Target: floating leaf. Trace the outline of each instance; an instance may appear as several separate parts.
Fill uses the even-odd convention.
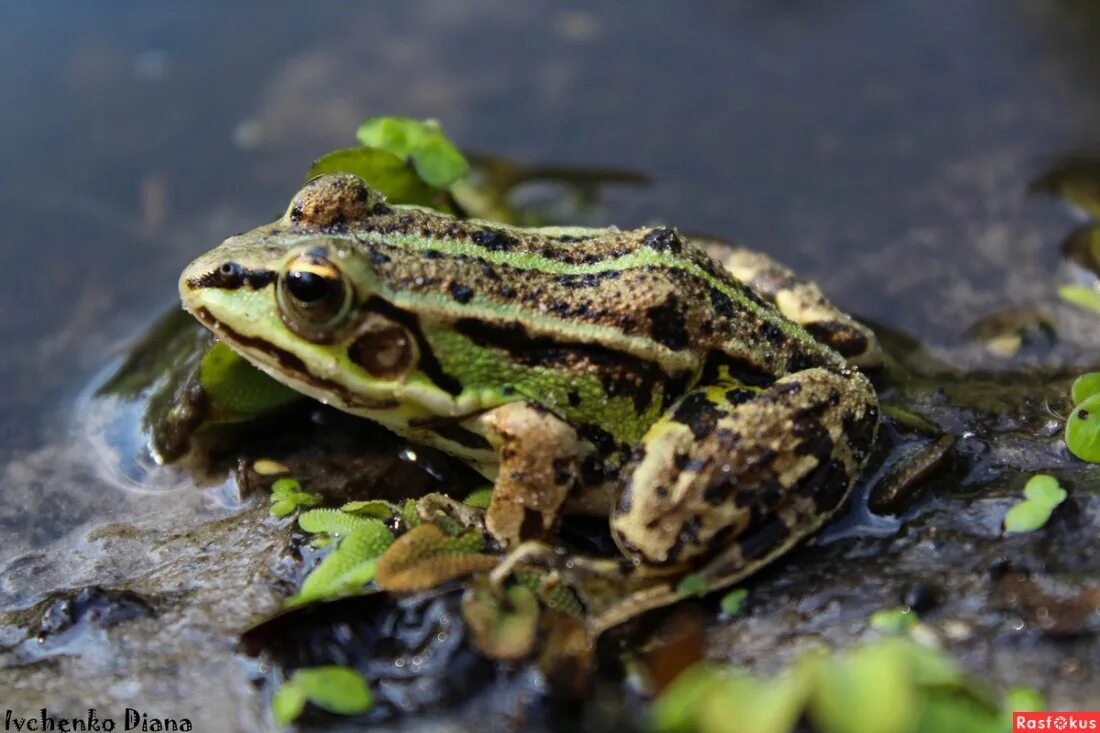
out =
[[[677,588],[677,594],[683,597],[692,596],[703,596],[709,591],[709,587],[704,579],[699,574],[689,574],[682,579]]]
[[[202,359],[199,376],[201,386],[214,406],[219,418],[225,420],[244,419],[262,414],[302,399],[301,394],[278,382],[256,368],[221,342],[216,342]]]
[[[1064,301],[1095,313],[1100,313],[1100,293],[1090,287],[1079,285],[1065,285],[1058,288],[1058,293],[1060,298]]]
[[[273,516],[282,517],[289,515],[301,506],[313,506],[321,502],[321,497],[303,490],[300,484],[297,480],[288,477],[284,477],[275,481],[272,485],[270,499],[272,503],[269,511]]]
[[[1018,533],[1034,531],[1045,525],[1054,509],[1067,498],[1067,493],[1053,476],[1039,474],[1032,477],[1024,488],[1025,499],[1008,510],[1003,521],[1005,531]]]
[[[351,668],[335,665],[298,669],[276,690],[272,703],[273,716],[279,725],[285,725],[296,719],[301,713],[306,702],[333,713],[345,715],[354,715],[368,711],[373,703],[368,684],[359,673]]]
[[[738,588],[725,594],[720,601],[721,612],[727,616],[738,616],[744,609],[744,605],[748,595],[748,589]]]
[[[1074,404],[1078,404],[1082,402],[1095,394],[1100,393],[1100,372],[1088,372],[1076,378],[1071,387],[1071,397]]]
[[[334,150],[314,162],[307,175],[308,180],[327,173],[349,173],[359,176],[385,195],[387,199],[395,203],[430,206],[437,203],[439,192],[423,180],[414,169],[407,165],[404,159],[383,150],[363,147]]]
[[[466,176],[469,171],[469,164],[455,146],[441,135],[437,138],[429,141],[410,155],[418,173],[426,182],[438,188],[445,188]]]
[[[354,528],[340,543],[306,578],[298,594],[287,599],[287,605],[297,605],[335,598],[358,592],[375,577],[378,558],[395,540],[383,523],[377,522]]]
[[[1024,491],[1025,497],[1029,500],[1047,504],[1054,508],[1067,498],[1067,492],[1060,485],[1055,477],[1043,474],[1039,474],[1030,478],[1026,485]]]
[[[1079,459],[1089,462],[1100,462],[1100,395],[1094,395],[1075,405],[1067,421],[1065,431],[1065,442],[1070,452]]]

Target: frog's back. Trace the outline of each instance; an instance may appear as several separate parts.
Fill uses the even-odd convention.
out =
[[[482,342],[506,343],[513,350],[540,343],[582,344],[659,363],[666,374],[682,374],[685,383],[695,382],[704,371],[728,367],[730,374],[747,382],[765,383],[780,375],[815,365],[841,366],[841,357],[818,343],[672,228],[630,230],[571,228],[525,229],[472,220],[459,220],[422,209],[396,207],[382,211],[356,227],[355,238],[373,261],[382,284],[398,300],[405,293],[431,297],[436,306],[430,314],[420,304],[420,319],[430,318]]]

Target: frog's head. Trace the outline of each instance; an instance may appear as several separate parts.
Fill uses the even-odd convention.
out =
[[[382,196],[353,175],[328,175],[310,181],[293,199],[284,216],[275,223],[234,236],[192,262],[181,275],[179,286],[183,307],[242,356],[278,380],[299,391],[347,410],[367,414],[424,401],[408,391],[426,382],[418,378],[420,347],[415,333],[377,293],[378,275],[370,252],[349,234],[370,217],[391,214]]]

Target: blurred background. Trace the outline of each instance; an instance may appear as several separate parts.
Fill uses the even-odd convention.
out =
[[[865,317],[900,328],[933,345],[958,342],[967,324],[998,308],[1051,296],[1054,283],[1040,280],[1056,266],[1068,216],[1058,206],[1026,197],[1027,184],[1060,154],[1090,150],[1100,128],[1096,4],[1088,0],[962,0],[945,7],[911,0],[637,3],[515,3],[508,0],[278,3],[6,2],[0,9],[0,230],[0,336],[3,340],[0,453],[33,446],[42,413],[84,383],[110,356],[110,349],[175,300],[175,278],[184,263],[228,234],[270,219],[281,210],[312,158],[352,142],[356,125],[368,115],[397,114],[437,117],[460,146],[529,161],[626,168],[650,175],[653,186],[609,191],[606,221],[626,226],[660,221],[734,240],[771,253],[819,283],[841,306]]]

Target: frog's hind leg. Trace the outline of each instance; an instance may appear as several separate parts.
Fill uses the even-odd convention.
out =
[[[868,368],[881,366],[882,354],[876,337],[870,329],[856,321],[827,300],[817,285],[804,279],[764,254],[740,247],[717,243],[702,242],[703,248],[732,274],[778,308],[783,315],[801,325],[817,340],[833,348],[844,356],[850,365]]]
[[[659,567],[691,560],[700,568],[698,574],[711,590],[733,583],[779,556],[821,526],[841,505],[859,474],[876,435],[878,419],[873,390],[862,373],[814,368],[785,376],[766,388],[720,385],[698,388],[681,398],[645,436],[625,478],[612,519],[612,533],[623,552],[644,566]],[[666,582],[638,592],[593,622],[595,629],[606,628],[645,609],[675,601],[675,589]]]

